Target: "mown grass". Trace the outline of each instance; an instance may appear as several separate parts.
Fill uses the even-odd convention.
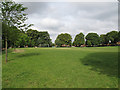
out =
[[[3,53],[2,78],[2,82],[3,88],[117,88],[118,86],[118,47],[93,47],[91,48],[22,48],[18,50],[21,50],[25,52],[21,52],[17,53],[12,52],[12,49],[9,50],[8,57],[9,59],[7,65],[4,60],[5,56],[4,51]]]

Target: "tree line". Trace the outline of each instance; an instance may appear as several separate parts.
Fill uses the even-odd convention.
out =
[[[9,48],[10,47],[14,48],[19,47],[34,47],[36,46],[39,47],[37,46],[46,47],[52,46],[52,44],[49,33],[47,31],[41,32],[40,32],[36,30],[29,29],[25,32],[26,31],[15,30],[18,29],[14,27],[13,29],[12,27],[8,35],[9,38],[7,39],[8,45],[7,47]],[[1,30],[3,30],[2,39],[2,47],[5,48],[5,40],[4,29]]]
[[[70,34],[66,34],[68,33],[58,35],[55,41],[55,44],[60,47],[65,46],[76,46],[74,47],[86,46],[90,47],[97,46],[109,46],[107,45],[111,46],[120,45],[119,40],[120,42],[120,31],[112,31],[110,32],[106,33],[108,34],[101,34],[100,36],[96,33],[89,33],[85,36],[82,32],[76,35],[72,44],[72,38]]]
[[[58,35],[55,41],[55,43],[51,43],[53,42],[51,41],[49,33],[46,31],[40,31],[29,29],[26,31],[22,31],[18,30],[20,29],[16,30],[17,28],[15,27],[11,27],[13,28],[9,28],[12,30],[8,30],[11,32],[8,32],[8,37],[7,41],[8,43],[8,47],[14,47],[12,48],[19,47],[48,47],[56,46],[59,47],[69,47],[73,46],[77,47],[86,46],[90,47],[97,46],[105,46],[110,45],[108,46],[112,45],[113,46],[118,45],[118,43],[120,40],[120,31],[113,31],[106,33],[108,34],[103,34],[99,35],[96,33],[89,33],[85,36],[82,32],[76,35],[73,42],[72,41],[72,36],[70,34],[66,33],[62,33]],[[4,23],[1,24],[3,24],[2,41],[2,47],[5,48],[5,42]]]

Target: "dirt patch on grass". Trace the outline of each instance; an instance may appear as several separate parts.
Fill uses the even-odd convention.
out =
[[[14,52],[12,53],[19,53],[24,52],[24,50],[16,49],[12,51]]]

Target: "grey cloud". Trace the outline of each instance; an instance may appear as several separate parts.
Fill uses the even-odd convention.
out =
[[[19,2],[21,3],[25,6],[29,8],[28,9],[26,12],[30,14],[28,15],[36,13],[41,13],[48,8],[48,3],[40,2]]]

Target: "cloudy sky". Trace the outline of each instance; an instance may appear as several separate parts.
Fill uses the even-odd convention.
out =
[[[28,17],[29,19],[25,22],[30,24],[34,24],[34,26],[30,28],[40,31],[48,31],[53,42],[56,38],[58,34],[63,33],[67,33],[71,34],[71,35],[74,40],[75,35],[81,32],[83,32],[85,35],[90,32],[95,32],[99,34],[103,34],[113,30],[118,30],[118,3],[116,2],[22,2],[24,5],[28,7],[28,10],[26,12],[28,13]]]

